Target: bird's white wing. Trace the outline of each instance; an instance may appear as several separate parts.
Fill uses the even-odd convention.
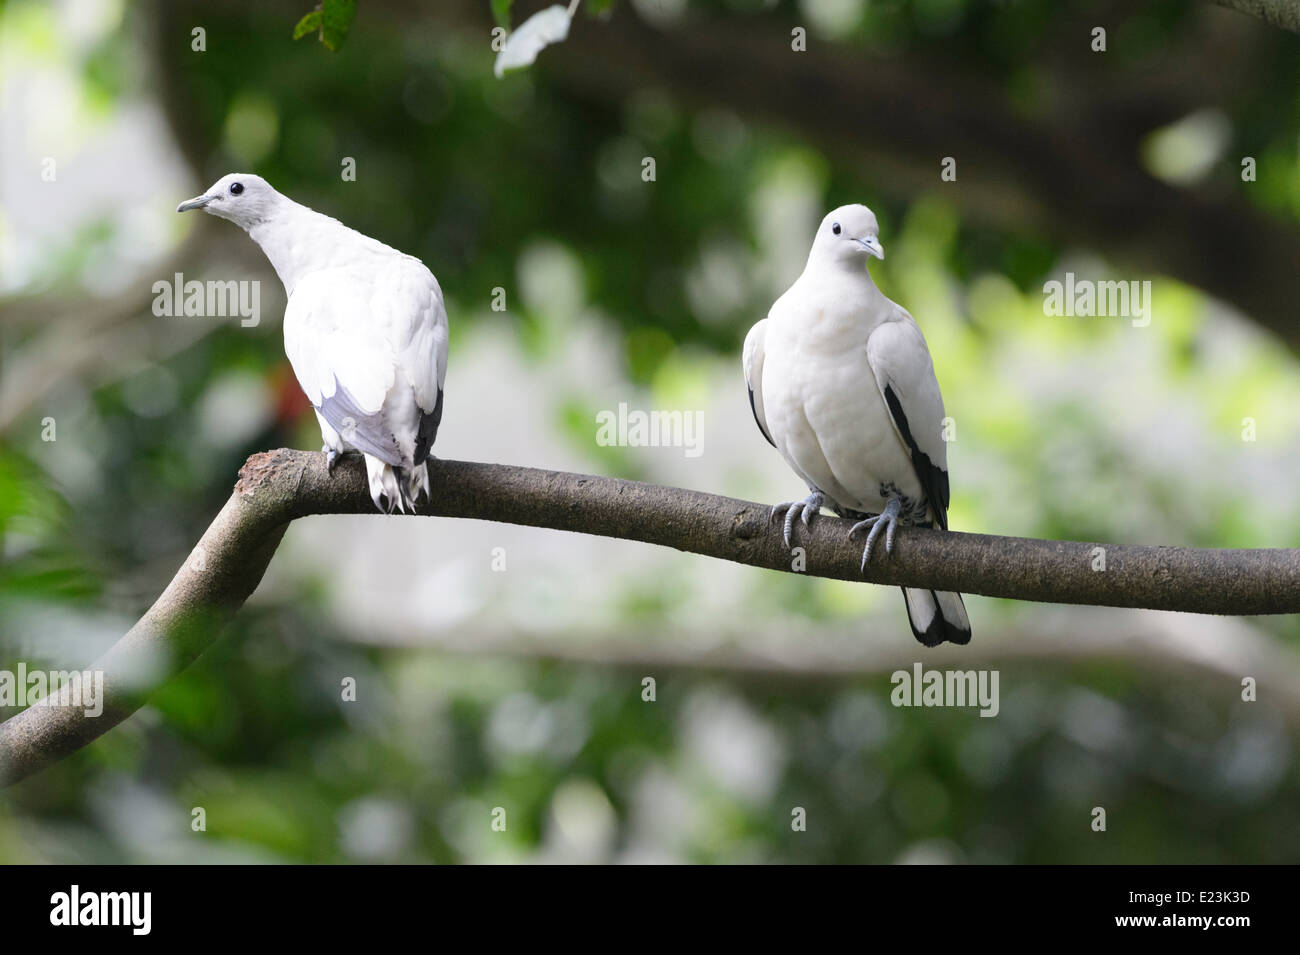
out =
[[[402,259],[388,268],[334,268],[311,273],[296,284],[285,314],[285,350],[307,397],[326,420],[352,446],[398,468],[423,461],[427,454],[441,414],[441,388],[446,365],[447,322],[440,292],[431,274],[414,260]]]
[[[765,340],[767,319],[763,319],[753,326],[747,336],[743,348],[743,367],[752,411],[757,424],[762,434],[770,444],[775,445],[768,428],[763,400],[762,381],[765,356]]]
[[[387,323],[394,329],[398,348],[398,380],[409,383],[414,400],[415,438],[412,454],[413,463],[419,464],[427,459],[442,417],[444,387],[448,350],[448,320],[440,287],[431,272],[416,259],[405,257],[393,265],[391,276],[386,281],[388,292],[385,304],[376,304],[377,310],[393,309]]]
[[[950,498],[949,481],[946,464],[946,443],[943,439],[944,406],[931,358],[920,328],[910,316],[903,312],[900,318],[883,322],[870,334],[867,345],[868,360],[896,432],[910,454],[914,469],[939,526],[947,530],[947,512]]]

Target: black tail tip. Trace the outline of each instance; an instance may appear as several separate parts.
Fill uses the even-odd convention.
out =
[[[972,634],[963,612],[962,616],[966,626],[962,627],[945,618],[937,594],[930,592],[934,605],[934,612],[927,627],[923,630],[918,629],[911,613],[911,606],[907,599],[907,588],[903,591],[908,614],[909,624],[916,640],[926,648],[934,648],[946,642],[964,646],[970,643]]]
[[[941,617],[937,617],[930,627],[924,632],[912,628],[913,635],[919,643],[928,648],[934,648],[946,642],[964,646],[970,643],[972,634],[970,630],[963,630],[951,625]]]
[[[972,634],[969,629],[962,629],[949,625],[947,631],[946,637],[947,641],[956,645],[966,645],[970,643]]]

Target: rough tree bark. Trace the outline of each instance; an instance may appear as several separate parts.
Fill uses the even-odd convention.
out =
[[[1212,0],[1215,4],[1260,18],[1274,26],[1300,34],[1300,2],[1296,0]]]
[[[96,718],[69,704],[68,691],[42,701],[0,725],[0,786],[11,784],[94,740],[137,710],[153,689],[189,664],[218,637],[221,627],[257,587],[290,521],[311,515],[374,513],[360,460],[344,457],[331,477],[322,454],[281,449],[252,456],[241,470],[236,488],[187,561],[146,615],[92,667],[104,673],[105,707]],[[878,555],[864,575],[860,569],[861,543],[847,539],[848,522],[824,515],[796,543],[805,549],[807,575],[932,588],[1024,600],[1226,614],[1300,613],[1300,549],[1215,550],[1168,547],[1105,545],[1105,570],[1096,570],[1099,544],[1002,537],[908,528],[899,532],[892,556]],[[792,571],[792,558],[765,505],[700,492],[601,477],[499,465],[436,460],[429,465],[436,498],[421,512],[431,516],[473,518],[640,541],[769,569]]]

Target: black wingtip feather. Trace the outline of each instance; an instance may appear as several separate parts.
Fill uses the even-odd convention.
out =
[[[910,425],[903,410],[901,402],[890,385],[886,385],[883,392],[887,407],[910,452],[915,473],[923,488],[930,506],[941,529],[948,530],[947,511],[950,501],[950,490],[949,479],[946,469],[936,466],[919,447],[911,431]]]
[[[755,421],[764,438],[775,448],[776,444],[759,418],[757,410],[755,397],[753,389],[747,389],[752,413]]]

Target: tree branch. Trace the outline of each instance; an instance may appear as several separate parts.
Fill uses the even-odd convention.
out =
[[[1300,34],[1300,3],[1295,0],[1212,0],[1216,5],[1254,16],[1274,26]]]
[[[94,740],[138,709],[153,689],[189,664],[218,637],[220,628],[255,590],[290,521],[311,515],[374,513],[360,460],[346,457],[330,476],[322,454],[281,449],[252,456],[241,471],[235,490],[186,563],[151,609],[93,668],[104,672],[105,708],[97,718],[70,704],[68,688],[0,725],[0,786],[8,785]],[[892,557],[875,560],[864,575],[860,570],[861,544],[847,539],[848,522],[825,516],[800,536],[809,575],[882,584],[914,586],[1025,600],[1226,614],[1300,613],[1300,549],[1230,550],[1105,545],[1105,570],[1094,570],[1100,545],[945,532],[915,528],[900,530]],[[768,521],[769,506],[699,492],[601,477],[480,463],[431,461],[434,500],[421,513],[550,528],[650,543],[763,568],[792,571],[792,560],[777,526]]]

